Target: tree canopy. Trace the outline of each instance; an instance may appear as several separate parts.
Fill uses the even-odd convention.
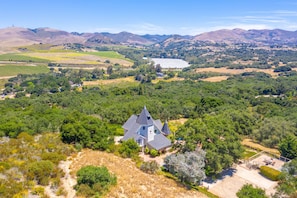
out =
[[[164,163],[169,172],[176,176],[183,182],[185,182],[195,184],[200,184],[200,181],[206,178],[204,169],[205,165],[205,152],[202,150],[197,150],[195,151],[182,153],[172,154],[168,156],[164,159]]]

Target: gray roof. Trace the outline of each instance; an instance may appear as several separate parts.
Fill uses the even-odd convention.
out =
[[[165,134],[162,130],[162,124],[160,120],[155,120],[152,118],[150,114],[147,110],[145,106],[144,107],[141,113],[137,116],[138,115],[133,115],[126,121],[122,127],[125,129],[125,133],[123,138],[121,139],[124,141],[132,138],[136,141],[139,137],[140,138],[146,139],[142,135],[138,134],[137,133],[139,129],[143,126],[154,125],[155,129],[158,129],[158,131],[161,131]],[[156,133],[153,140],[147,143],[150,147],[156,149],[156,150],[160,150],[168,147],[171,146],[171,141],[167,138],[161,133],[160,134]],[[169,134],[170,132],[168,128]],[[167,130],[166,128],[165,131]]]
[[[149,146],[157,150],[163,149],[171,146],[171,141],[162,134],[158,134],[153,138],[155,139],[149,142],[148,143]]]
[[[123,138],[121,139],[125,141],[126,140],[131,139],[129,138],[134,138],[136,140],[140,135],[136,133],[138,130],[140,126],[141,125],[138,125],[137,123],[134,125],[125,133]]]
[[[136,115],[132,115],[124,124],[122,127],[127,130],[129,130],[136,122],[137,116]]]
[[[160,132],[162,128],[162,124],[160,120],[158,119],[159,120],[154,120],[154,124],[158,129]]]
[[[169,135],[171,132],[168,126],[168,124],[167,120],[166,120],[163,126],[161,131],[166,135]]]
[[[145,125],[151,125],[153,124],[153,120],[150,114],[147,110],[145,106],[144,106],[143,110],[141,112],[136,121],[138,124]]]

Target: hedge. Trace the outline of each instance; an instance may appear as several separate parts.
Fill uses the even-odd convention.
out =
[[[279,175],[280,177],[281,172],[277,170],[267,166],[261,166],[260,169],[260,173],[264,176],[273,181],[275,181],[279,180]]]

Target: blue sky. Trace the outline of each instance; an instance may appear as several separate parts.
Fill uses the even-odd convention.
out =
[[[232,29],[236,28],[249,29],[273,29],[277,28],[297,31],[297,0],[0,0],[1,4],[0,21],[0,28],[14,26],[30,28],[47,27],[69,31],[84,32],[108,32],[117,33],[122,31],[126,31],[139,34],[171,34],[196,35],[203,32],[221,29]]]

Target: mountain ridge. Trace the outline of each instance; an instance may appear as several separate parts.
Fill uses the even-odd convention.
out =
[[[217,43],[225,43],[229,44],[242,43],[254,43],[266,45],[271,44],[297,44],[297,31],[291,31],[279,29],[267,30],[269,29],[258,30],[228,29],[224,29],[207,32],[202,33],[194,36],[173,34],[169,35],[150,34],[140,35],[124,31],[117,33],[102,32],[86,33],[70,32],[46,27],[42,27],[33,29],[20,27],[9,27],[0,29],[0,45],[6,47],[4,46],[12,47],[28,45],[39,43],[57,44],[72,43],[80,43],[88,46],[107,45],[140,45],[144,46],[161,43],[166,43],[166,45],[175,42],[188,42],[193,43],[201,41]]]

